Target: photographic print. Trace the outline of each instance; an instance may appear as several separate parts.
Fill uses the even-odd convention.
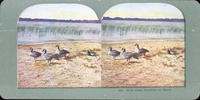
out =
[[[47,87],[99,87],[101,84],[101,66],[100,54],[101,46],[100,42],[101,38],[100,30],[101,24],[94,11],[90,8],[86,6],[78,4],[41,4],[37,5],[31,6],[23,11],[19,17],[18,24],[18,75],[18,88],[24,88]]]
[[[184,18],[180,10],[173,6],[168,4],[160,3],[126,3],[122,4],[119,4],[110,8],[104,15],[102,19],[102,57],[105,59],[102,59],[103,64],[102,69],[102,83],[101,87],[145,87],[184,86],[185,80],[185,58],[184,53],[185,53],[184,30]]]

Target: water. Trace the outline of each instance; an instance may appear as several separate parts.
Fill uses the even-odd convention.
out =
[[[39,43],[50,42],[55,41],[53,42],[60,41],[101,41],[100,26],[101,28],[100,23],[73,23],[55,22],[43,22],[25,21],[20,21],[18,24],[18,44],[35,43]]]
[[[141,40],[168,40],[173,39],[171,40],[182,39],[180,40],[184,39],[184,22],[175,22],[157,21],[138,21],[114,20],[103,20],[102,23],[102,41],[122,41]]]
[[[132,21],[120,20],[102,20],[102,22],[100,23],[77,23],[55,22],[45,22],[23,21],[19,21],[18,26],[18,44],[37,43],[53,42],[64,41],[93,41],[97,42],[102,41],[118,42],[123,41],[144,40],[183,40],[184,38],[184,22],[178,22],[156,21],[136,21],[130,20]]]

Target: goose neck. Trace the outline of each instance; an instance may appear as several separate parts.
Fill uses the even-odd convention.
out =
[[[44,54],[48,53],[46,52],[48,51],[44,50]]]
[[[139,49],[140,49],[139,45],[136,45],[138,50]]]
[[[33,48],[30,48],[30,51],[33,52]]]
[[[126,51],[127,50],[123,49],[120,54],[123,55]]]
[[[112,52],[112,48],[109,48],[109,52]]]
[[[57,45],[57,49],[60,51],[59,45],[58,47]]]

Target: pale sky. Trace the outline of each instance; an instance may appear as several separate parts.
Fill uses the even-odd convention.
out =
[[[27,8],[21,13],[20,17],[23,18],[30,18],[35,19],[33,18],[44,19],[50,19],[71,20],[98,20],[98,17],[97,17],[95,12],[90,8],[84,5],[78,4],[37,4],[39,5],[34,5]]]
[[[181,11],[175,7],[169,4],[163,3],[123,3],[125,4],[121,4],[111,7],[104,15],[104,17],[109,17],[114,18],[114,17],[131,18],[177,18],[182,19],[184,18]]]

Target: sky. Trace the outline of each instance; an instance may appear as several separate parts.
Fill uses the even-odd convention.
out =
[[[95,12],[90,8],[86,6],[79,4],[37,4],[39,5],[34,5],[27,8],[21,13],[20,17],[23,18],[41,19],[49,19],[66,20],[98,20],[98,17],[97,17]]]
[[[156,19],[157,18],[175,18],[182,19],[184,18],[181,11],[177,8],[176,7],[169,4],[163,3],[123,3],[125,4],[121,4],[111,7],[104,15],[104,17],[109,17],[114,18],[114,17],[131,18],[152,18]]]
[[[37,4],[39,5],[34,5],[27,8],[21,13],[20,17],[23,18],[30,18],[35,19],[33,18],[44,19],[71,20],[98,20],[98,17],[97,17],[95,12],[90,8],[84,5],[78,4]],[[111,17],[111,18],[115,17],[130,18],[177,18],[182,19],[184,18],[180,10],[173,6],[169,4],[161,3],[125,3],[123,4],[119,4],[110,8],[110,9],[105,12],[104,17]]]

